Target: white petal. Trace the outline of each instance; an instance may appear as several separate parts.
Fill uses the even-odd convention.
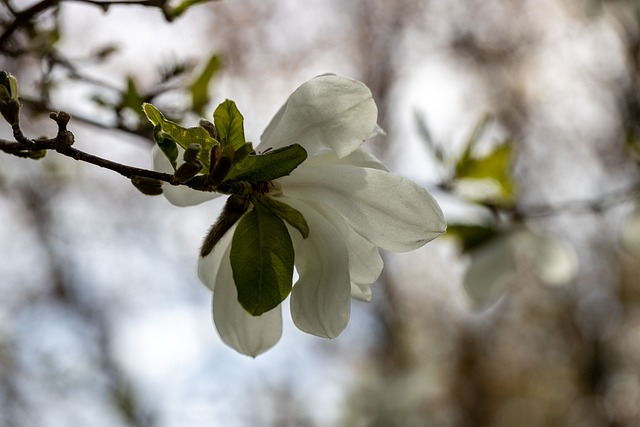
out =
[[[342,215],[356,231],[377,246],[394,251],[406,251],[418,248],[445,231],[446,226],[442,212],[437,202],[425,189],[402,177],[376,169],[364,168],[341,164],[303,164],[290,175],[279,179],[287,196],[331,206]]]
[[[357,293],[360,294],[361,289],[359,285],[367,285],[373,283],[379,276],[383,267],[383,261],[376,246],[368,240],[356,232],[339,213],[329,206],[312,204],[312,206],[322,214],[339,232],[347,247],[349,258],[349,267],[350,279],[352,283],[357,284]],[[368,292],[370,294],[370,288]]]
[[[215,198],[219,196],[219,193],[199,191],[192,189],[182,185],[178,186],[174,186],[168,183],[162,183],[163,194],[169,202],[177,206],[189,206],[196,205]],[[153,169],[157,171],[166,173],[173,174],[174,170],[170,162],[162,152],[156,145],[152,150],[153,162]]]
[[[264,352],[274,346],[282,335],[282,326],[281,305],[259,316],[252,316],[241,306],[237,299],[237,291],[233,280],[231,266],[229,258],[230,245],[227,245],[222,257],[220,265],[217,271],[215,289],[213,297],[213,317],[216,328],[222,340],[227,344],[241,353],[254,357]]]
[[[501,298],[512,283],[516,273],[513,256],[513,249],[510,243],[509,237],[501,237],[475,250],[472,254],[471,262],[464,278],[464,287],[475,306],[482,308],[486,308],[494,304]]]
[[[516,253],[530,262],[534,272],[544,283],[553,286],[558,286],[565,285],[572,281],[578,273],[579,267],[579,261],[574,249],[566,243],[552,236],[539,234],[530,230],[526,229],[513,235],[512,240]]]
[[[319,213],[305,203],[288,198],[283,200],[303,214],[309,226],[310,232],[307,239],[303,239],[298,231],[289,227],[295,250],[295,261],[300,279],[294,285],[291,296],[291,314],[296,326],[303,331],[320,337],[331,338],[338,336],[347,325],[350,315],[350,302],[351,286],[349,276],[349,257],[346,246],[338,230]]]
[[[307,151],[308,155],[312,156],[323,150],[334,150],[339,157],[344,157],[356,149],[377,130],[377,108],[370,90],[363,83],[344,77],[332,75],[325,75],[314,78],[296,89],[268,126],[262,135],[259,150],[270,148],[278,148],[296,143],[302,145]]]
[[[388,170],[384,164],[372,154],[359,148],[343,158],[338,158],[334,152],[327,152],[311,157],[305,161],[309,164],[332,163],[336,164],[337,163],[368,168],[379,169],[379,170],[388,171]]]
[[[360,284],[352,282],[351,285],[351,297],[358,300],[365,302],[370,302],[372,298],[372,292],[371,288],[369,284]]]

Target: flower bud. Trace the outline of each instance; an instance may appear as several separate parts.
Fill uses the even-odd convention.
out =
[[[197,158],[201,150],[201,146],[197,143],[193,143],[188,146],[185,151],[183,156],[184,162],[189,163],[194,163],[199,162]]]
[[[17,80],[13,75],[9,74],[4,71],[0,71],[0,102],[7,102],[10,100],[17,100],[18,96]]]
[[[210,173],[208,178],[208,182],[213,185],[216,186],[222,182],[229,172],[232,165],[229,158],[222,156],[215,165],[215,166],[210,169]]]
[[[162,182],[158,180],[150,178],[135,175],[131,179],[132,184],[141,192],[146,195],[153,196],[162,194],[163,191],[162,186]]]
[[[17,81],[14,76],[9,74],[4,71],[0,71],[0,113],[7,122],[12,125],[18,122],[20,105],[18,101],[18,94]]]
[[[219,140],[219,135],[217,130],[214,124],[202,118],[199,122],[199,126],[205,129],[210,136],[217,141]]]
[[[248,209],[249,205],[247,199],[232,194],[227,200],[215,224],[210,228],[201,248],[200,255],[204,257],[211,253],[213,249],[218,242],[224,235],[244,214]]]
[[[188,181],[194,177],[200,172],[202,168],[202,164],[197,160],[194,162],[184,163],[178,167],[173,177],[173,181],[177,183],[184,183]]]

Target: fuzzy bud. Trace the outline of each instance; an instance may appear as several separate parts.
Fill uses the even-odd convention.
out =
[[[131,179],[132,184],[142,193],[146,195],[153,196],[159,195],[163,193],[162,186],[162,182],[158,180],[150,178],[135,175]]]

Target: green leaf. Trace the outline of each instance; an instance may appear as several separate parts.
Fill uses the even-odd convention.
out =
[[[422,140],[428,149],[433,153],[435,157],[440,163],[444,163],[445,161],[444,153],[441,147],[437,145],[433,139],[425,118],[424,118],[423,114],[414,109],[414,117],[418,132]]]
[[[246,143],[244,135],[243,124],[243,117],[233,101],[227,99],[217,107],[214,113],[214,124],[217,129],[223,154],[230,158],[233,158],[233,154],[242,147]]]
[[[17,99],[18,97],[17,81],[14,76],[4,71],[0,71],[0,101],[6,102],[12,99]]]
[[[205,106],[209,103],[208,87],[211,80],[216,74],[221,67],[221,63],[220,58],[217,54],[213,54],[210,58],[207,64],[200,75],[194,81],[189,88],[192,99],[192,110],[199,115],[204,115],[203,110]]]
[[[168,134],[162,131],[162,127],[160,123],[154,127],[154,133],[153,131],[154,138],[158,146],[168,159],[175,170],[177,169],[177,159],[179,154],[176,141]]]
[[[10,99],[11,101],[11,95],[10,90],[0,83],[0,102],[8,102]]]
[[[289,146],[278,149],[259,155],[248,155],[242,162],[235,164],[227,175],[227,181],[249,181],[253,182],[264,181],[270,181],[288,175],[300,165],[307,157],[307,153],[305,149],[297,143]]]
[[[456,173],[461,170],[467,167],[468,162],[472,161],[472,153],[474,148],[476,144],[480,139],[484,132],[489,121],[489,117],[490,116],[486,115],[480,119],[474,128],[472,133],[466,143],[465,150],[459,159],[456,165]]]
[[[504,203],[510,203],[515,198],[515,190],[513,181],[510,174],[510,164],[512,156],[512,147],[510,143],[506,142],[497,146],[488,154],[479,158],[469,158],[467,161],[460,165],[456,172],[456,179],[460,180],[465,179],[492,179],[499,184],[500,190],[500,194],[497,201]]]
[[[453,224],[455,225],[448,224],[447,228],[446,235],[454,236],[460,240],[464,251],[470,250],[480,246],[486,243],[499,234],[492,227],[481,225],[459,224]]]
[[[195,144],[199,145],[201,149],[198,155],[198,159],[203,166],[202,173],[207,174],[209,170],[210,156],[210,150],[218,142],[214,140],[204,128],[198,127],[185,128],[165,118],[164,116],[156,107],[149,103],[143,103],[143,109],[144,113],[154,126],[160,126],[161,131],[176,142],[179,146],[186,150],[190,145]]]
[[[120,109],[128,108],[135,112],[139,115],[139,108],[144,101],[138,90],[137,86],[135,82],[132,77],[127,77],[127,87],[125,91],[121,93],[121,98],[119,106]]]
[[[231,266],[240,304],[252,315],[258,316],[278,306],[290,293],[292,286],[294,259],[294,249],[289,233],[282,219],[260,204],[256,204],[253,209],[244,215],[239,222],[232,239],[230,254]]]
[[[267,196],[258,196],[255,200],[256,202],[261,204],[282,219],[298,230],[304,239],[308,238],[309,232],[309,227],[302,213],[289,205]]]
[[[163,114],[153,105],[149,103],[143,103],[143,111],[151,123],[156,126],[160,124],[165,121]]]

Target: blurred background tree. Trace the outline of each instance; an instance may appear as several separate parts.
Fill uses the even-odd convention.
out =
[[[373,304],[354,303],[353,321],[340,338],[330,342],[302,335],[288,324],[281,344],[256,360],[248,360],[220,344],[210,324],[209,293],[195,278],[195,259],[202,235],[217,214],[210,206],[176,209],[160,199],[142,197],[125,178],[51,153],[39,162],[2,155],[0,166],[0,294],[0,426],[57,426],[82,423],[94,426],[254,425],[277,426],[635,426],[640,425],[640,292],[639,129],[640,9],[635,1],[522,0],[477,2],[420,0],[232,2],[98,1],[1,1],[0,8],[0,65],[20,80],[24,130],[34,136],[56,132],[49,111],[68,110],[79,148],[125,164],[148,168],[152,138],[139,104],[152,101],[176,120],[194,124],[224,98],[234,99],[245,115],[248,139],[255,140],[287,95],[301,83],[325,71],[352,76],[372,87],[386,134],[369,145],[395,171],[425,185],[443,205],[450,232],[420,250],[406,254],[385,254],[386,269],[374,288]],[[0,138],[11,139],[10,127],[1,126]]]

